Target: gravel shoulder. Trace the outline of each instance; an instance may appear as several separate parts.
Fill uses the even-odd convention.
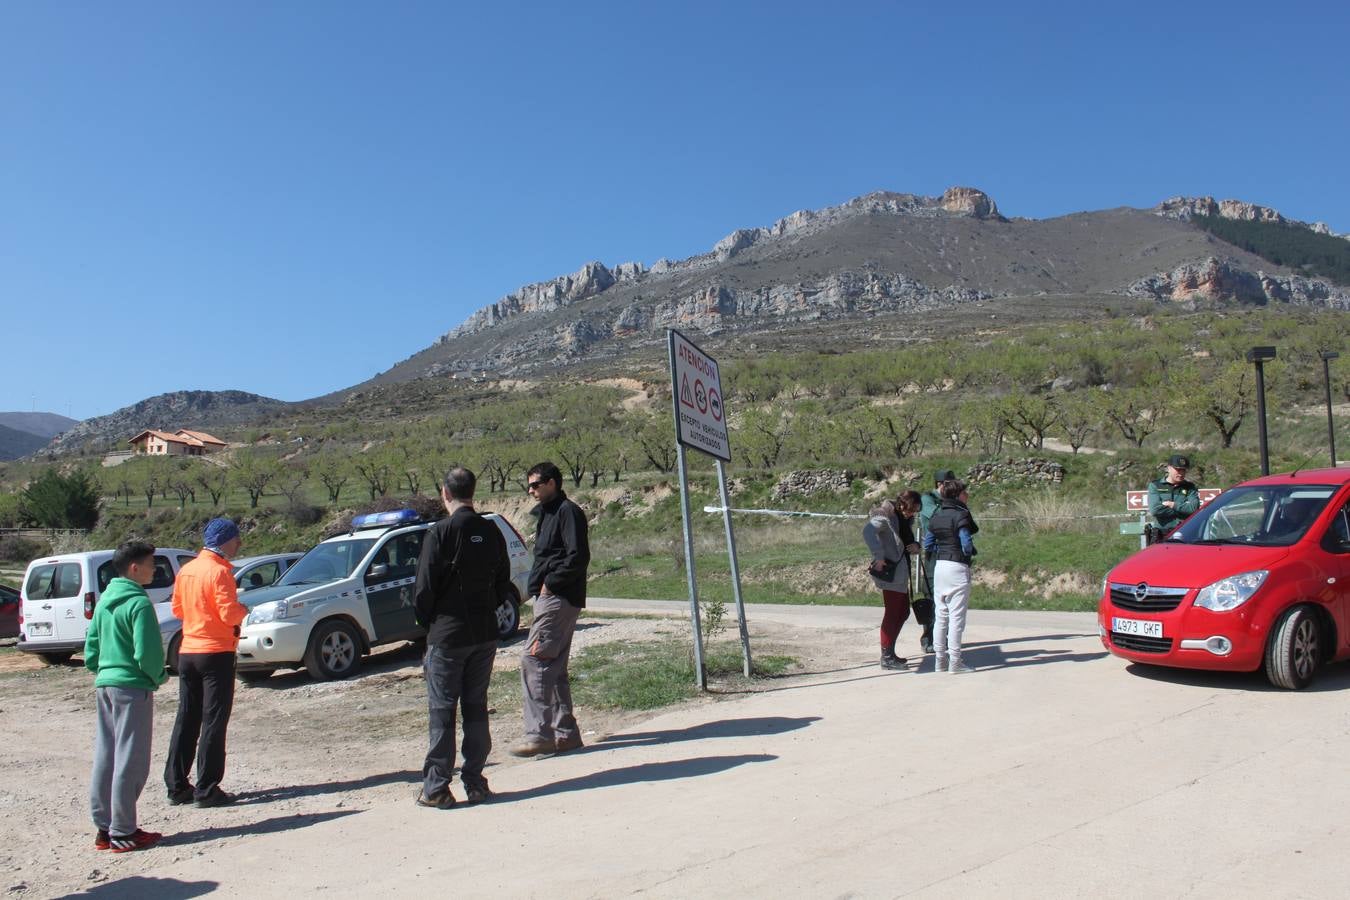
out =
[[[242,802],[226,812],[167,805],[161,775],[176,707],[177,687],[173,677],[157,692],[153,765],[139,808],[142,826],[173,836],[153,852],[116,856],[92,851],[87,796],[94,717],[92,677],[77,660],[65,666],[47,666],[37,658],[0,646],[0,724],[11,752],[0,778],[0,881],[10,897],[44,897],[93,887],[168,863],[207,858],[254,835],[342,817],[390,803],[410,803],[417,790],[426,738],[425,691],[417,649],[406,643],[374,653],[357,678],[319,684],[302,672],[281,672],[259,685],[238,684],[230,731],[226,789],[243,794]],[[689,628],[679,605],[647,610],[590,611],[579,623],[573,655],[590,645],[614,641],[687,640]],[[504,751],[522,737],[518,669],[524,640],[523,636],[499,650],[491,692],[493,749],[489,761],[489,779],[519,762]],[[833,662],[833,651],[822,650],[811,630],[766,623],[754,627],[755,646],[798,657],[802,664],[789,676],[747,686],[751,690],[809,676],[824,661]],[[579,707],[578,714],[588,744],[647,719],[655,713]],[[838,634],[838,653],[848,653],[863,634]],[[726,695],[715,692],[680,705],[713,704]]]

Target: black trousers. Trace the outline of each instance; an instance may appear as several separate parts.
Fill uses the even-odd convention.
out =
[[[173,793],[189,786],[194,755],[196,760],[195,797],[201,799],[219,787],[224,775],[226,756],[226,734],[234,697],[235,652],[180,654],[178,666],[179,702],[165,769],[165,783],[169,792]]]
[[[431,797],[448,790],[456,751],[456,709],[462,709],[463,731],[461,781],[467,787],[485,783],[482,773],[492,745],[489,728],[487,695],[498,645],[495,639],[484,643],[452,648],[434,644],[428,645],[424,662],[429,714],[429,747],[423,767],[425,797]]]

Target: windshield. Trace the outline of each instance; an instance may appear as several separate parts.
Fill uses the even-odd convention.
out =
[[[1336,491],[1337,487],[1328,485],[1243,486],[1225,492],[1186,521],[1169,539],[1187,543],[1238,544],[1260,546],[1289,546],[1303,537]]]
[[[375,542],[375,538],[331,542],[317,545],[292,566],[276,584],[291,585],[321,583],[350,577]]]

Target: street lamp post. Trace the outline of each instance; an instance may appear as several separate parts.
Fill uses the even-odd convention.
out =
[[[1335,444],[1329,369],[1330,361],[1339,357],[1339,353],[1334,351],[1320,351],[1319,356],[1323,362],[1325,391],[1327,412],[1329,447],[1332,468],[1337,465],[1337,460]]]
[[[1246,355],[1247,361],[1255,364],[1258,420],[1258,431],[1259,451],[1262,475],[1269,475],[1269,465],[1267,435],[1267,426],[1263,364],[1276,358],[1276,346],[1258,346],[1251,348]]]

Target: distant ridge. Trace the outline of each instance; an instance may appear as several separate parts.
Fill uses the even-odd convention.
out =
[[[143,430],[153,428],[176,430],[182,428],[205,430],[228,441],[231,433],[241,426],[258,424],[291,407],[290,403],[242,391],[199,391],[188,390],[167,393],[151,397],[107,415],[83,421],[57,437],[47,449],[54,454],[73,452],[102,452],[128,449],[127,441]]]
[[[37,435],[0,425],[0,461],[14,460],[28,455],[47,445],[48,439]]]
[[[0,412],[0,426],[35,435],[48,440],[78,423],[75,419],[49,412]]]

